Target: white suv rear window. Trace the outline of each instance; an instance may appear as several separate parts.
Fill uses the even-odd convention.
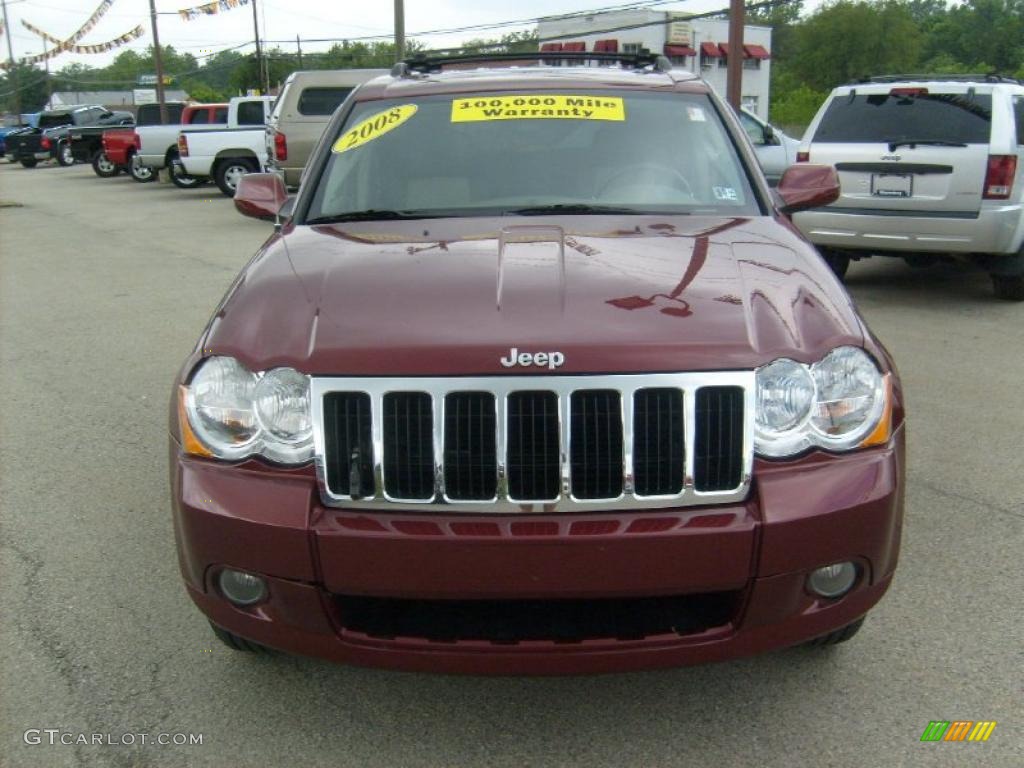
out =
[[[895,140],[938,140],[970,144],[990,142],[992,102],[990,94],[936,93],[923,91],[912,95],[895,93],[838,95],[833,98],[813,138],[813,142],[834,143],[886,143]]]

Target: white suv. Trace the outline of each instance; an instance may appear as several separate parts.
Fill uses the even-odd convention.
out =
[[[1007,300],[1024,301],[1024,82],[997,76],[882,76],[834,89],[806,131],[797,160],[836,166],[843,193],[833,205],[794,215],[794,222],[819,249],[837,274],[843,276],[850,260],[874,255],[900,256],[913,266],[924,266],[946,256],[971,262],[991,274],[996,296]]]

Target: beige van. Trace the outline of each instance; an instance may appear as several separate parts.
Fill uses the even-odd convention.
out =
[[[268,122],[266,135],[268,164],[270,170],[283,172],[287,187],[297,187],[309,156],[335,110],[355,87],[375,77],[389,73],[384,69],[348,69],[341,70],[298,71],[290,75],[283,85]]]

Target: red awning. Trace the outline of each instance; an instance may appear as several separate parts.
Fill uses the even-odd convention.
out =
[[[718,58],[724,56],[717,43],[710,42],[705,42],[701,44],[701,51],[703,55],[707,57]]]
[[[722,57],[728,57],[729,51],[729,44],[726,42],[719,42],[718,45]]]
[[[766,60],[771,58],[770,53],[763,46],[755,44],[744,44],[743,48],[744,48],[746,58],[749,58]]]
[[[666,56],[673,57],[687,57],[696,55],[696,50],[687,45],[675,44],[665,44],[663,51]]]
[[[597,40],[594,46],[594,52],[617,53],[618,51],[618,40],[616,39]]]
[[[561,51],[563,47],[562,43],[554,42],[550,42],[548,43],[542,43],[540,50],[542,52],[557,52]]]
[[[568,52],[586,52],[586,42],[567,42],[562,45],[562,50]]]

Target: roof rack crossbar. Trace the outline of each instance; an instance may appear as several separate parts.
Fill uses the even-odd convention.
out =
[[[663,55],[642,50],[634,53],[580,52],[557,51],[486,54],[488,53],[432,57],[423,55],[418,55],[395,64],[391,74],[396,77],[408,77],[413,75],[441,72],[444,66],[456,64],[538,61],[543,62],[590,62],[625,65],[638,69],[649,67],[658,72],[667,72],[673,68],[669,59]]]
[[[1020,79],[998,73],[976,74],[948,74],[934,73],[932,74],[900,74],[865,77],[851,82],[850,84],[887,83],[909,81],[941,81],[964,82],[997,83],[1024,84]]]

